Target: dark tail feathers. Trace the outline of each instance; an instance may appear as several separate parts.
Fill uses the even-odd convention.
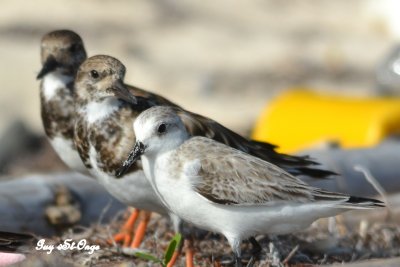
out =
[[[369,198],[365,198],[361,197],[350,196],[346,203],[350,204],[351,205],[360,206],[360,208],[369,208],[386,207],[385,203],[379,200]]]
[[[309,156],[299,156],[289,155],[281,153],[276,152],[277,146],[267,143],[251,140],[252,144],[254,145],[254,149],[251,149],[250,153],[270,162],[284,169],[293,175],[304,175],[309,176],[315,178],[326,178],[333,175],[337,175],[336,173],[328,170],[324,170],[316,168],[312,168],[311,166],[319,165],[319,163],[311,160]]]
[[[33,244],[36,239],[34,236],[28,234],[18,233],[6,232],[0,231],[0,251],[5,252],[26,252],[32,249]]]

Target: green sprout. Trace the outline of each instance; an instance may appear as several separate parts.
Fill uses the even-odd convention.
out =
[[[177,233],[170,242],[164,254],[164,257],[161,259],[155,256],[148,253],[142,252],[137,252],[136,251],[135,256],[144,260],[150,261],[161,264],[162,267],[166,267],[171,260],[174,252],[180,245],[182,237],[181,234]]]

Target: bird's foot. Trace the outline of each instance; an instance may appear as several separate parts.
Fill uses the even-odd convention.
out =
[[[135,209],[130,215],[123,225],[118,233],[114,235],[112,240],[108,240],[108,243],[113,244],[114,242],[119,243],[121,243],[123,247],[127,247],[131,244],[133,233],[134,235],[134,226],[139,216],[141,210]]]

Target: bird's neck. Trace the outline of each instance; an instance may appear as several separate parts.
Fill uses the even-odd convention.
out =
[[[107,98],[84,101],[87,102],[83,105],[80,105],[77,109],[80,114],[85,117],[89,123],[93,123],[107,118],[117,112],[121,106],[120,102],[117,98],[109,97]]]
[[[41,89],[45,101],[49,101],[56,97],[60,91],[64,91],[69,92],[72,94],[72,88],[73,88],[72,84],[74,77],[70,75],[63,74],[63,73],[58,71],[54,71],[46,75],[43,79]]]

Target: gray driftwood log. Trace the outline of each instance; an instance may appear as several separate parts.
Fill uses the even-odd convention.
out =
[[[69,172],[68,173],[46,174],[40,174],[30,175],[23,178],[9,180],[0,182],[0,231],[25,232],[32,232],[39,235],[51,235],[55,233],[57,229],[57,225],[61,226],[76,223],[80,225],[89,225],[97,222],[102,216],[102,222],[106,222],[113,218],[121,210],[126,207],[120,203],[109,195],[97,182],[92,179],[77,173]]]
[[[322,164],[320,167],[334,171],[340,175],[331,177],[333,178],[323,180],[307,179],[307,182],[315,186],[323,188],[328,190],[345,193],[358,196],[372,196],[377,195],[376,189],[367,181],[362,173],[354,169],[354,166],[360,165],[368,169],[382,187],[389,193],[400,192],[400,140],[393,138],[385,141],[376,147],[363,149],[347,149],[335,148],[308,150],[300,154],[307,154]]]

